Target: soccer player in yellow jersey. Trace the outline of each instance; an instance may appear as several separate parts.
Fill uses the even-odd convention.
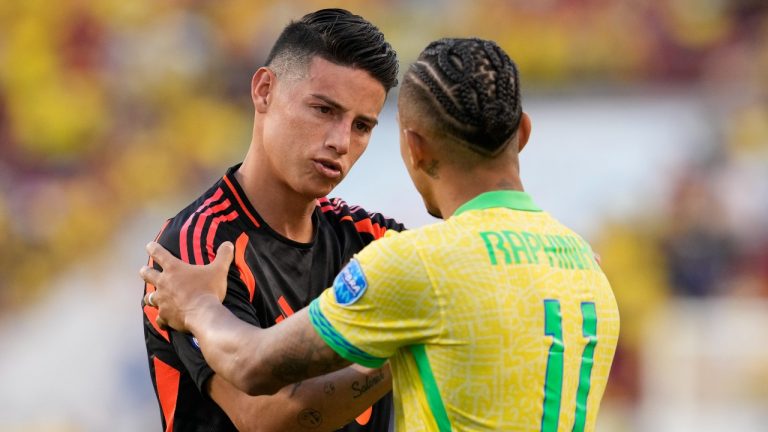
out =
[[[287,384],[334,370],[351,363],[376,368],[388,360],[392,369],[397,431],[594,431],[600,401],[606,386],[619,332],[619,315],[612,291],[587,242],[538,207],[521,186],[518,154],[528,141],[532,123],[521,107],[518,72],[510,57],[493,42],[475,39],[444,39],[430,44],[405,74],[399,98],[400,148],[406,167],[429,212],[446,221],[404,233],[391,232],[356,255],[338,275],[333,285],[308,307],[273,328],[262,330],[239,321],[220,305],[232,251],[223,245],[216,260],[207,267],[191,267],[173,258],[154,243],[147,247],[164,272],[144,268],[141,275],[159,289],[146,303],[158,305],[160,317],[172,327],[194,333],[208,362],[218,374],[250,394],[272,393]]]

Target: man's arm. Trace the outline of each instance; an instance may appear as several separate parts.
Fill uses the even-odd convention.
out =
[[[303,431],[310,430],[314,432],[333,431],[351,422],[357,416],[391,390],[391,378],[388,366],[378,369],[369,369],[353,365],[333,373],[303,381],[283,388],[274,395],[268,396],[249,396],[239,390],[218,375],[214,375],[209,381],[207,386],[209,394],[228,414],[238,430],[245,432],[262,431]]]
[[[189,331],[196,336],[204,356],[212,369],[224,379],[249,395],[273,394],[285,386],[313,377],[336,371],[350,364],[325,343],[311,324],[307,307],[282,322],[267,329],[261,329],[247,324],[238,319],[213,296],[205,295],[197,299],[196,306],[187,310],[184,325],[171,321],[169,325],[177,324],[179,329]],[[162,318],[164,310],[161,299],[158,307]]]
[[[250,431],[259,430],[304,430],[309,428],[314,431],[333,430],[346,424],[391,390],[391,378],[388,367],[378,370],[353,366],[332,374],[285,387],[273,395],[256,397],[249,396],[228,382],[220,374],[213,374],[205,383],[201,390],[209,394],[240,430]],[[212,267],[216,268],[218,272],[214,282],[210,281],[205,284],[215,288],[216,298],[223,298],[228,291],[227,274],[233,253],[231,243],[225,243],[218,251]],[[152,244],[164,252],[160,261],[153,260],[166,270],[171,270],[174,266],[173,261],[181,262],[159,245]],[[199,272],[204,266],[184,264],[186,272],[191,272],[192,279],[201,280]],[[226,307],[222,307],[233,320],[250,329],[259,329],[235,317]],[[204,350],[207,344],[200,336],[197,341]],[[157,321],[160,326],[168,328],[162,316]],[[162,299],[162,286],[155,298]],[[191,293],[187,299],[194,299],[197,294]],[[151,304],[148,294],[144,303]],[[183,286],[192,286],[188,279]],[[152,269],[158,275],[164,275],[156,269]],[[149,271],[150,267],[145,267],[142,272]],[[204,351],[206,359],[210,355]]]
[[[206,361],[216,373],[239,389],[250,395],[273,394],[285,386],[312,377],[332,372],[350,364],[329,347],[315,330],[309,319],[307,307],[277,325],[266,329],[257,328],[240,320],[221,304],[227,290],[227,276],[234,253],[233,245],[227,241],[220,246],[213,262],[206,266],[191,265],[176,258],[156,242],[152,242],[147,247],[148,252],[164,271],[144,266],[140,272],[145,281],[154,285],[158,289],[147,295],[144,301],[151,306],[157,306],[159,311],[158,324],[193,333],[197,339]]]

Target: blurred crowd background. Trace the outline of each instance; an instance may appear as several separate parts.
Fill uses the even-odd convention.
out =
[[[134,273],[142,263],[143,247],[166,218],[171,216],[239,159],[249,144],[252,116],[248,82],[283,26],[304,13],[326,6],[344,6],[380,26],[406,66],[430,40],[443,36],[477,36],[496,40],[520,66],[525,107],[529,100],[535,127],[522,178],[533,177],[533,196],[543,196],[545,208],[583,232],[602,257],[604,270],[612,280],[622,316],[622,335],[598,430],[724,430],[738,424],[742,430],[768,430],[768,337],[758,328],[768,315],[768,3],[763,0],[540,0],[541,1],[0,1],[0,430],[143,430],[160,428],[141,343],[140,284]],[[413,226],[428,222],[395,156],[373,174],[380,180],[350,179],[343,195],[349,202],[371,199],[366,182],[380,181],[388,172],[398,173],[390,200],[372,203]],[[89,351],[118,351],[134,360],[96,366],[119,384],[90,388]],[[373,140],[396,140],[391,102]],[[83,356],[36,378],[35,373],[75,350]],[[568,154],[561,177],[545,174],[548,162]],[[537,142],[537,110],[553,142]],[[51,332],[70,321],[86,320],[66,335]],[[626,174],[637,173],[628,191],[615,190]],[[87,303],[105,293],[122,302]],[[365,156],[355,174],[378,165]],[[414,196],[415,206],[403,208],[401,196]],[[663,122],[667,140],[652,140]],[[92,268],[110,269],[99,277],[87,274]],[[574,199],[569,188],[590,186]],[[74,312],[59,318],[56,311],[70,307]],[[394,143],[379,145],[394,154]]]

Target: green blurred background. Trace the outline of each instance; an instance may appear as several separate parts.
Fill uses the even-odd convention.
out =
[[[768,262],[768,3],[764,0],[348,1],[172,1],[4,0],[0,6],[0,254],[0,431],[44,431],[159,430],[159,413],[150,384],[142,340],[140,303],[142,286],[136,272],[145,260],[143,246],[159,227],[245,154],[251,131],[250,79],[285,23],[319,7],[346,7],[379,25],[400,56],[403,70],[429,41],[444,36],[477,36],[496,40],[520,66],[525,109],[531,114],[535,129],[522,158],[523,181],[540,205],[590,239],[614,287],[623,320],[620,344],[598,424],[599,431],[768,430]],[[392,94],[366,154],[334,195],[402,220],[412,227],[431,222],[399,161]]]

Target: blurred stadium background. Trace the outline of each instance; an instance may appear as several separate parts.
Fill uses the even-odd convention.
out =
[[[764,0],[726,0],[352,1],[348,2],[235,0],[211,1],[24,0],[0,2],[0,283],[0,431],[158,431],[159,414],[148,376],[141,326],[139,268],[145,261],[143,247],[163,223],[242,157],[249,142],[252,113],[248,92],[250,75],[259,65],[285,23],[319,7],[343,6],[370,19],[383,30],[406,66],[429,41],[442,36],[478,36],[497,40],[520,65],[525,107],[535,123],[532,138],[522,157],[523,181],[541,206],[584,234],[602,256],[603,267],[612,281],[623,319],[620,345],[598,425],[598,431],[768,431],[768,147],[768,3]],[[392,95],[368,151],[335,194],[403,220],[413,227],[431,222],[399,161]]]

